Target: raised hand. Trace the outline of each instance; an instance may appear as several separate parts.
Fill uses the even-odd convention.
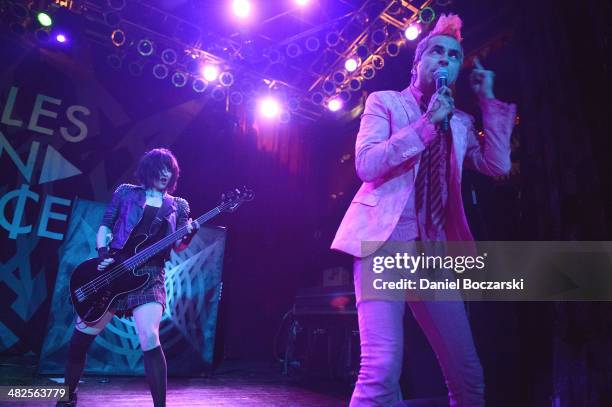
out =
[[[474,92],[478,98],[487,98],[491,99],[495,97],[493,91],[493,86],[495,73],[493,71],[485,69],[480,62],[478,58],[474,58],[474,68],[470,76],[470,80],[471,86]]]

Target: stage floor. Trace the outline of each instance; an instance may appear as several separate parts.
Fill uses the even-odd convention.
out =
[[[223,362],[211,377],[185,378],[168,378],[167,407],[199,406],[347,406],[351,391],[349,386],[338,382],[318,379],[301,379],[283,376],[278,365],[264,362],[234,362]],[[153,406],[152,400],[144,377],[85,376],[79,388],[78,407],[99,406]],[[21,362],[14,360],[10,361],[2,360],[0,372],[0,385],[52,385],[54,376],[37,376],[35,365],[25,360]],[[55,402],[45,401],[29,401],[27,402],[0,402],[0,405],[23,406],[53,406]]]

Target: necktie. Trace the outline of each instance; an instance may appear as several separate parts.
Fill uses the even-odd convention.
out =
[[[447,185],[446,178],[448,153],[447,134],[441,134],[432,141],[422,153],[419,170],[417,176],[415,190],[416,188],[416,199],[417,218],[419,221],[419,228],[421,235],[421,240],[439,240],[445,224],[446,207],[445,197],[443,193],[443,188]],[[428,107],[421,103],[421,110],[424,112]]]

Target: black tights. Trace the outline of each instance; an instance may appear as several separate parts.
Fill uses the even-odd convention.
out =
[[[154,348],[143,352],[146,378],[149,385],[154,404],[154,407],[165,407],[167,380],[167,370],[165,357],[161,345]]]

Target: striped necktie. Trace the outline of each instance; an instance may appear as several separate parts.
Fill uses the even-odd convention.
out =
[[[446,201],[443,189],[448,185],[447,179],[448,143],[449,137],[445,134],[441,134],[433,141],[431,142],[422,153],[419,169],[416,180],[416,195],[415,199],[421,240],[434,241],[440,240],[441,233],[444,229],[446,217]],[[426,112],[427,106],[421,103],[420,107],[422,112]]]

